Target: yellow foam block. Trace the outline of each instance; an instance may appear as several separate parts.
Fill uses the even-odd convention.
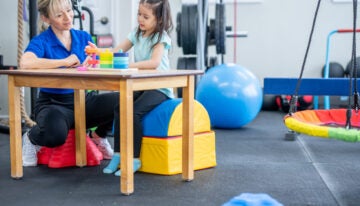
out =
[[[142,165],[140,171],[144,172],[157,174],[168,175],[178,174],[182,172],[182,139],[180,135],[176,137],[162,138],[147,137],[143,137],[140,157]],[[194,141],[194,169],[196,170],[208,168],[216,166],[215,138],[215,134],[214,131],[207,132],[195,134]]]
[[[206,132],[211,130],[210,118],[207,111],[203,105],[197,101],[194,101],[194,123],[195,121],[194,128],[194,132]],[[172,115],[169,123],[168,130],[168,136],[174,136],[181,135],[182,133],[182,102],[181,104],[177,106]]]

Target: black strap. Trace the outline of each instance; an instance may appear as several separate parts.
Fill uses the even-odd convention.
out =
[[[357,68],[356,47],[356,30],[357,10],[357,0],[353,0],[353,34],[351,63],[349,86],[349,91],[348,106],[346,116],[346,128],[349,129],[352,127],[351,124],[352,109],[354,109],[357,113],[359,110],[359,94],[357,88]],[[350,97],[352,93],[352,92],[353,87],[354,88],[353,99],[353,104],[351,107],[351,99]],[[352,86],[353,80],[354,77],[354,87]]]
[[[316,22],[317,17],[321,2],[321,0],[318,0],[318,2],[314,16],[311,30],[305,54],[302,65],[300,75],[297,82],[296,88],[294,94],[291,98],[290,102],[289,115],[290,115],[293,113],[295,113],[297,108],[298,92],[300,88],[302,78],[306,62],[312,39],[313,34]]]

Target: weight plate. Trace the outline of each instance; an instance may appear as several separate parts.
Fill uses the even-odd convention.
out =
[[[177,63],[177,69],[196,69],[197,58],[195,57],[179,57]],[[177,91],[177,95],[179,98],[182,97],[182,88],[178,88]],[[196,84],[196,78],[195,80],[195,86]]]
[[[183,50],[184,55],[191,54],[196,54],[197,42],[197,30],[198,20],[197,5],[193,5],[187,4],[186,5],[182,5],[181,20],[181,43]]]
[[[184,57],[179,57],[177,63],[177,69],[186,69],[186,58]]]
[[[177,40],[177,44],[180,48],[181,46],[181,13],[178,13],[177,16],[176,21],[177,23],[176,28]]]

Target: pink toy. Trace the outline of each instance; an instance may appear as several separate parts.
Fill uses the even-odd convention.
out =
[[[87,71],[88,70],[87,67],[83,66],[78,66],[77,69],[77,71]]]

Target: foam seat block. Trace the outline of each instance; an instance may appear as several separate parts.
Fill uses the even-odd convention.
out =
[[[176,98],[174,99],[170,99],[165,101],[150,112],[144,117],[143,122],[143,132],[144,136],[157,137],[166,137],[177,136],[182,135],[182,98]],[[194,133],[207,132],[211,130],[210,119],[208,113],[201,103],[195,100],[194,103]]]
[[[140,157],[142,165],[140,171],[144,172],[157,174],[168,175],[178,174],[182,172],[182,136],[178,136],[174,137],[163,138],[149,137],[143,137],[141,150]],[[215,138],[215,134],[214,131],[207,131],[209,132],[198,133],[194,135],[194,169],[197,170],[201,169],[210,168],[216,166]]]
[[[59,168],[76,166],[76,159],[75,130],[70,130],[67,138],[64,144],[55,148],[41,147],[37,154],[38,158],[38,164],[44,164],[51,168]],[[90,138],[88,135],[86,139],[87,166],[95,166],[100,165],[100,162],[103,158],[102,154],[97,147]]]

